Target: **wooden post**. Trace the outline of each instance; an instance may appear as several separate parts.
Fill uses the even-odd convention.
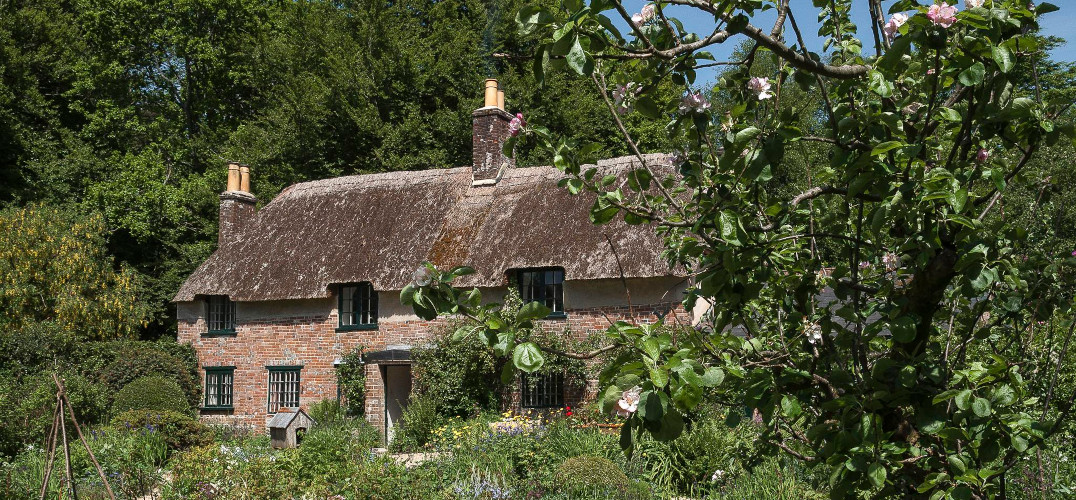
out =
[[[59,426],[58,417],[60,415],[59,408],[60,401],[58,399],[56,408],[54,410],[54,419],[49,440],[47,445],[49,449],[44,478],[40,495],[40,500],[45,500],[53,466],[54,464],[56,437]]]
[[[67,479],[70,487],[73,500],[78,500],[77,491],[73,474],[70,457],[70,451],[66,432],[65,419],[62,413],[62,404],[63,400],[62,393],[58,391],[57,398],[60,403],[60,406],[58,406],[61,434],[63,441]]]
[[[115,500],[115,497],[108,481],[103,471],[84,436],[78,423],[69,400],[67,400],[64,386],[57,376],[53,373],[54,380],[59,388],[62,395],[62,404],[66,406],[79,438],[85,448],[107,491],[111,500]]]

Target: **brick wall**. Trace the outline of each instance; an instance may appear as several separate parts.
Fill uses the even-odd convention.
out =
[[[417,346],[426,342],[434,331],[448,320],[424,321],[412,316],[393,315],[381,318],[377,330],[337,331],[336,297],[326,299],[264,303],[237,303],[236,335],[219,337],[205,336],[204,308],[201,302],[179,303],[179,340],[194,345],[202,367],[234,366],[233,411],[202,411],[203,420],[215,423],[249,426],[261,431],[271,416],[267,410],[268,366],[302,365],[300,405],[305,409],[319,400],[337,398],[334,361],[356,346],[365,345],[371,352],[395,345]],[[625,319],[640,322],[654,322],[653,311],[673,311],[673,316],[666,322],[690,325],[690,316],[679,304],[661,303],[634,307],[630,315],[627,306],[604,306],[568,310],[566,319],[545,320],[541,322],[546,329],[557,332],[570,328],[574,336],[582,339],[593,333],[605,330],[611,320]],[[367,366],[367,419],[379,429],[383,426],[383,388],[379,366],[371,364]],[[593,397],[595,388],[592,381],[585,393],[577,391],[568,395],[569,404],[576,405],[584,397]]]

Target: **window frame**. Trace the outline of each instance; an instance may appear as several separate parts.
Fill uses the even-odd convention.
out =
[[[302,383],[301,371],[304,365],[280,365],[278,366],[266,366],[267,372],[267,413],[274,414],[278,412],[280,407],[289,408],[299,407],[301,401]],[[273,374],[295,373],[295,397],[294,401],[295,405],[287,405],[292,401],[278,401],[275,411],[273,408],[273,397],[274,393],[273,388]],[[278,394],[285,394],[290,393],[285,385],[285,390],[275,392]],[[276,383],[289,384],[288,380],[281,380]]]
[[[378,293],[371,282],[362,282],[345,283],[338,285],[338,322],[336,331],[346,331],[373,330],[378,328],[378,316],[379,312]],[[345,292],[346,288],[355,288],[350,300],[351,308],[348,314],[351,318],[351,324],[344,325],[345,312]],[[368,323],[355,323],[363,314],[361,309],[356,310],[355,306],[356,302],[365,302],[371,310],[366,312],[372,322]],[[365,289],[369,294],[365,301],[361,299],[357,300],[354,297]]]
[[[556,408],[562,408],[565,404],[565,373],[552,371],[544,373],[521,373],[520,380],[520,407],[537,409]],[[534,377],[542,377],[535,381],[532,394],[530,379]],[[546,398],[553,397],[551,401]]]
[[[205,310],[205,315],[206,331],[202,334],[205,336],[236,336],[236,302],[230,299],[229,295],[209,295],[204,298]],[[223,309],[222,314],[225,318],[221,321],[226,327],[230,322],[230,328],[216,329],[212,328],[217,321],[214,318],[214,301],[223,300]]]
[[[567,317],[564,301],[564,292],[565,272],[562,267],[541,267],[537,268],[522,268],[514,270],[515,274],[516,287],[524,304],[534,301],[541,303],[553,310],[545,319],[563,319]],[[524,288],[523,275],[529,273],[533,274],[539,278],[539,284],[535,286],[540,293],[541,298],[527,298],[527,293]],[[549,305],[550,298],[545,294],[548,286],[559,287],[559,304],[557,302],[557,294],[554,290],[553,303],[553,308]],[[559,283],[546,283],[546,275],[547,272],[559,273]],[[554,274],[554,281],[556,281],[556,274]],[[560,310],[555,307],[559,305]]]
[[[234,376],[235,366],[203,366],[205,378],[204,379],[204,387],[203,410],[230,410],[234,409]],[[210,376],[221,376],[220,380],[213,384],[217,387],[218,404],[213,405],[209,404],[210,388]],[[225,385],[229,386],[227,393],[229,399],[228,404],[221,403]],[[226,383],[224,376],[228,376]]]

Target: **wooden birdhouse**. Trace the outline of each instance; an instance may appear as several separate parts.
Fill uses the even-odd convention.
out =
[[[304,434],[316,423],[300,408],[280,408],[268,425],[272,448],[294,448],[300,445]]]

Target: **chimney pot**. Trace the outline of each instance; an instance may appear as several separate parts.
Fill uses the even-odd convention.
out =
[[[228,169],[227,186],[226,191],[239,191],[241,186],[241,182],[240,165],[237,163],[228,163]]]
[[[497,107],[498,83],[496,79],[485,79],[484,103],[483,107]]]
[[[505,110],[505,94],[503,90],[498,90],[497,99],[497,107],[503,111]]]
[[[250,193],[250,168],[245,165],[240,165],[240,191],[247,193]]]

